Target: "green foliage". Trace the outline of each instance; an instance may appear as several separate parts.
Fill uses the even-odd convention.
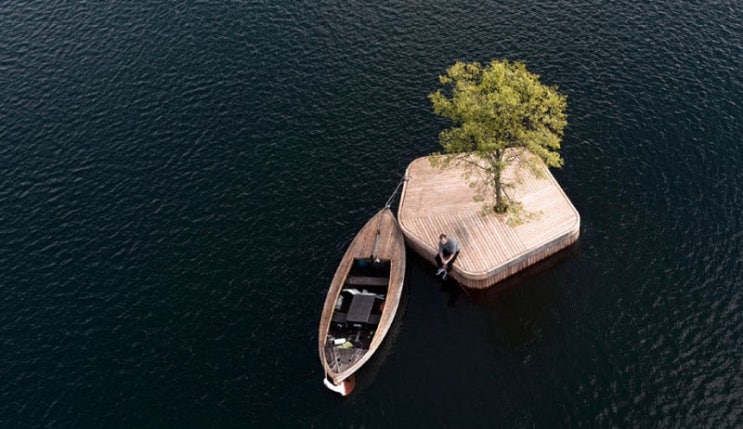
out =
[[[478,172],[469,176],[468,180],[482,181],[492,191],[495,198],[494,211],[504,213],[508,207],[503,190],[508,184],[503,182],[502,173],[508,165],[515,162],[535,174],[540,174],[540,161],[550,167],[562,167],[563,161],[558,152],[566,123],[567,96],[557,93],[557,87],[544,86],[539,80],[539,76],[528,71],[523,63],[495,60],[483,67],[479,62],[467,63],[457,62],[438,78],[446,93],[440,89],[428,95],[435,113],[452,120],[452,126],[440,133],[439,140],[445,156],[432,158],[432,163],[442,167],[453,161],[466,163],[470,171]]]
[[[530,212],[526,210],[520,202],[513,202],[509,207],[508,213],[506,217],[506,222],[509,226],[513,227],[518,226],[530,221],[539,219],[543,215],[543,211],[534,212]]]

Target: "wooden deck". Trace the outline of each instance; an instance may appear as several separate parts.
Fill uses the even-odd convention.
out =
[[[409,246],[432,263],[437,250],[439,234],[444,233],[456,239],[462,249],[451,274],[459,283],[472,288],[486,288],[574,243],[579,236],[580,216],[550,172],[544,166],[545,177],[540,179],[525,170],[521,174],[522,181],[507,192],[511,198],[522,203],[526,211],[538,214],[537,218],[517,226],[509,226],[502,216],[482,214],[483,202],[474,201],[474,192],[463,178],[464,167],[451,166],[444,170],[431,166],[428,156],[414,160],[409,166],[407,172],[410,177],[402,191],[398,213],[399,222]],[[514,168],[505,173],[506,177],[514,177]]]

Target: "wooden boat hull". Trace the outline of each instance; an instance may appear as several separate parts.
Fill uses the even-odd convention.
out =
[[[356,372],[371,358],[382,343],[392,324],[400,302],[405,274],[405,247],[403,234],[395,217],[389,208],[384,208],[368,221],[358,233],[347,249],[331,282],[321,316],[318,335],[318,352],[327,378],[334,386],[342,386],[344,381],[348,384],[352,375]],[[349,389],[345,388],[342,394],[350,393]]]

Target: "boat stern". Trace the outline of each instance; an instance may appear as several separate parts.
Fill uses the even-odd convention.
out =
[[[353,375],[348,378],[342,381],[338,384],[334,384],[328,377],[324,377],[323,381],[326,387],[330,390],[334,392],[338,393],[342,396],[348,396],[353,390],[355,386],[355,378]]]

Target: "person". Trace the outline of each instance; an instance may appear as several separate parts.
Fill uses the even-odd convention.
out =
[[[435,258],[435,261],[438,267],[436,275],[442,275],[442,279],[446,280],[449,271],[451,271],[452,267],[460,252],[460,247],[456,240],[446,236],[448,235],[441,233],[439,243],[438,252]]]

